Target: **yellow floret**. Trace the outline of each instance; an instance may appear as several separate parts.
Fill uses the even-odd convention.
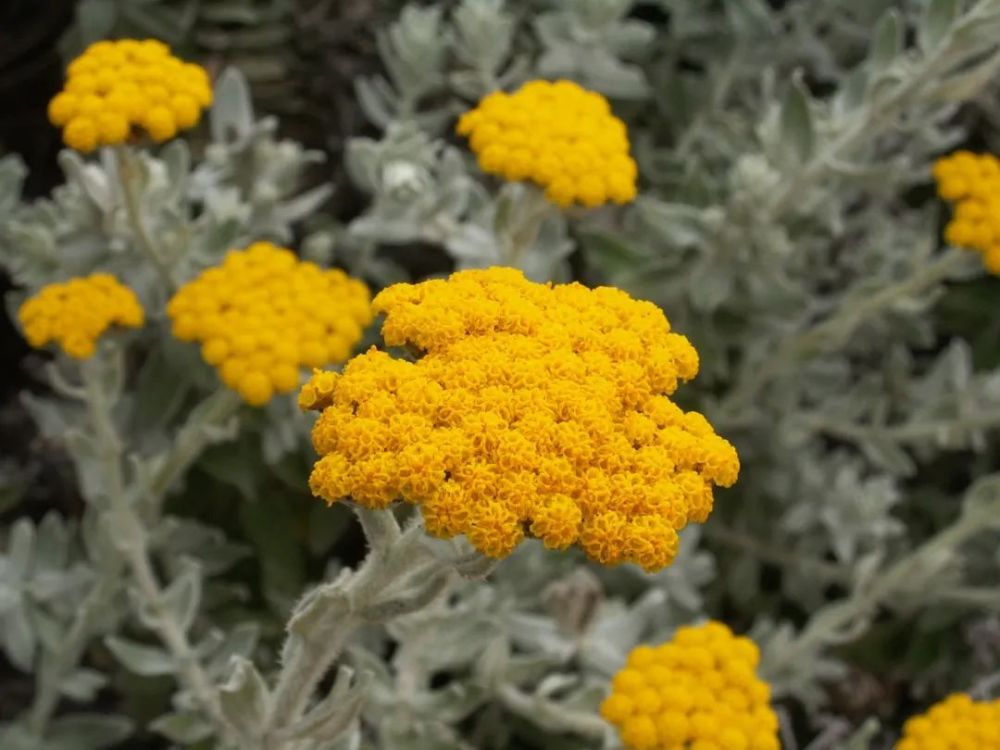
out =
[[[103,113],[98,116],[98,123],[101,142],[107,145],[113,144],[117,144],[125,142],[129,134],[129,122],[125,115],[116,111],[110,110]]]
[[[322,412],[312,435],[319,459],[309,483],[314,493],[331,503],[348,496],[364,506],[383,507],[397,498],[420,505],[428,533],[446,538],[462,534],[481,552],[498,558],[509,554],[527,531],[555,550],[577,545],[593,560],[610,565],[631,561],[652,572],[669,564],[677,553],[679,529],[711,513],[713,486],[735,483],[740,465],[735,451],[700,414],[682,412],[667,396],[697,372],[697,355],[687,339],[671,331],[664,314],[651,303],[634,300],[617,289],[535,284],[515,269],[494,268],[454,273],[449,279],[391,286],[375,297],[374,308],[386,315],[381,334],[387,346],[404,346],[420,354],[416,361],[397,359],[374,349],[349,361],[342,374],[316,373],[300,391],[300,407]],[[302,349],[312,341],[304,329]]]
[[[51,123],[57,126],[61,127],[66,125],[78,111],[79,101],[78,97],[70,93],[63,92],[59,94],[51,100],[48,106],[48,116]]]
[[[55,342],[68,356],[84,360],[94,354],[98,338],[111,326],[137,328],[143,324],[144,316],[141,305],[133,292],[108,274],[96,273],[90,276],[48,285],[24,302],[19,309],[18,318],[29,344],[38,349]]]
[[[49,121],[63,129],[63,141],[72,149],[88,152],[99,146],[120,144],[143,131],[158,143],[168,140],[182,130],[195,126],[200,120],[202,111],[212,100],[210,80],[204,69],[196,65],[183,63],[171,55],[168,47],[158,40],[122,40],[95,43],[68,66],[66,82],[62,91],[51,100],[48,111]]]
[[[513,94],[495,92],[482,99],[476,109],[464,114],[458,121],[455,132],[469,138],[469,147],[477,156],[480,169],[512,181],[531,180],[543,188],[549,200],[564,209],[576,203],[594,208],[608,202],[627,203],[635,198],[636,167],[630,156],[627,129],[611,112],[610,106],[604,97],[568,81],[552,82],[537,80],[525,84]]]
[[[172,138],[177,132],[177,123],[171,110],[164,106],[153,106],[146,114],[143,119],[142,123],[152,139],[158,142],[163,142]]]
[[[94,120],[85,116],[76,116],[68,123],[63,132],[64,142],[70,147],[82,153],[88,153],[96,148],[99,142],[99,129]]]
[[[710,622],[698,626],[679,628],[672,640],[657,647],[639,645],[629,656],[627,665],[612,678],[611,692],[599,707],[602,717],[617,728],[624,746],[630,750],[666,750],[706,748],[720,750],[778,750],[778,718],[770,706],[768,686],[751,672],[745,679],[727,671],[735,652],[745,650],[747,644],[754,649],[754,661],[759,655],[755,644],[744,638],[738,638],[722,623]]]
[[[337,361],[327,356],[330,351],[342,352],[345,359],[372,318],[368,287],[338,270],[324,270],[312,263],[300,262],[290,250],[267,243],[256,243],[245,250],[231,251],[221,265],[209,269],[177,291],[166,307],[176,339],[201,343],[202,359],[216,368],[222,381],[255,407],[267,403],[275,393],[289,393],[298,387],[300,368]],[[317,403],[331,390],[330,375],[313,377]]]

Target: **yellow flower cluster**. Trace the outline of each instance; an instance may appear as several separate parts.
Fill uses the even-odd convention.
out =
[[[141,41],[126,39],[119,41],[102,41],[94,43],[68,66],[68,77],[63,90],[49,102],[48,115],[52,124],[63,129],[63,141],[71,148],[86,153],[101,145],[121,144],[128,140],[135,129],[142,128],[156,143],[170,140],[180,130],[193,127],[200,120],[202,109],[212,103],[212,90],[207,72],[199,65],[184,62],[171,55],[168,46],[156,40]]]
[[[177,291],[166,307],[173,324],[173,335],[182,341],[201,341],[203,359],[217,368],[224,383],[251,405],[264,405],[276,392],[287,393],[298,388],[300,366],[315,367],[346,360],[372,318],[368,287],[337,269],[323,269],[311,262],[300,262],[292,251],[260,241],[241,251],[230,251],[221,265],[209,269]]]
[[[903,738],[896,744],[895,750],[942,750],[951,749],[1000,750],[1000,699],[989,702],[974,702],[967,694],[954,694],[932,707],[926,714],[909,719],[904,726]]]
[[[945,239],[950,245],[977,250],[982,256],[984,264],[990,273],[1000,275],[1000,159],[990,154],[977,155],[966,151],[959,151],[937,161],[933,167],[939,194],[944,200],[954,203],[954,215],[945,230]]]
[[[38,349],[55,341],[69,357],[86,360],[94,354],[98,338],[112,325],[135,328],[143,324],[144,312],[135,294],[110,274],[96,273],[87,277],[71,279],[66,282],[49,284],[24,302],[19,309],[18,317],[30,345]]]
[[[770,688],[754,673],[760,657],[758,647],[746,637],[737,637],[721,622],[709,622],[702,625],[680,628],[671,641],[656,647],[640,645],[630,653],[626,666],[613,677],[611,693],[601,705],[601,715],[618,729],[624,745],[631,750],[778,750],[778,719],[770,705]]]
[[[420,505],[428,532],[441,538],[464,534],[477,549],[494,558],[505,557],[529,531],[554,550],[577,544],[594,560],[606,565],[632,561],[653,572],[669,564],[678,550],[677,531],[690,522],[704,522],[712,510],[712,484],[731,486],[740,467],[734,448],[697,412],[685,413],[668,398],[680,381],[695,377],[699,356],[685,337],[672,332],[660,308],[615,289],[533,283],[511,268],[455,272],[449,279],[391,286],[374,298],[375,311],[387,314],[381,333],[389,346],[407,345],[421,355],[414,363],[373,349],[349,361],[341,375],[318,372],[300,393],[300,406],[323,411],[313,430],[314,447],[321,456],[309,480],[314,493],[331,503],[348,496],[367,507],[384,507],[398,498]]]
[[[565,80],[553,82],[537,80],[526,83],[515,93],[494,92],[482,99],[476,108],[463,115],[456,126],[458,134],[469,137],[470,146],[484,171],[502,176],[509,181],[531,180],[543,188],[549,200],[563,208],[577,202],[590,208],[610,202],[625,204],[635,199],[637,167],[630,155],[628,134],[625,124],[613,115],[609,104],[603,96]]]

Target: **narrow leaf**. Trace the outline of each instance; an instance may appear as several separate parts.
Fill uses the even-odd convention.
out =
[[[27,605],[22,597],[19,605],[0,619],[0,638],[4,652],[11,664],[25,672],[31,672],[38,639],[28,616]]]
[[[105,675],[93,669],[82,668],[62,678],[59,687],[62,694],[78,702],[92,702],[97,694],[109,681]]]
[[[213,141],[223,143],[233,141],[242,141],[252,133],[254,118],[249,88],[244,75],[234,68],[227,68],[216,82],[210,120]]]
[[[32,567],[35,547],[35,528],[30,519],[26,518],[20,518],[12,525],[7,542],[7,554],[5,574],[9,579],[16,582],[25,580],[28,576]]]
[[[869,55],[869,60],[876,71],[885,69],[896,59],[902,50],[903,42],[903,28],[899,13],[896,9],[890,9],[882,17],[877,25],[873,35],[873,41]]]
[[[164,736],[172,742],[189,745],[200,742],[212,735],[212,727],[198,713],[190,710],[161,715],[149,725],[152,730]]]
[[[175,619],[185,632],[191,625],[197,613],[200,602],[202,589],[202,575],[200,566],[194,561],[187,559],[184,564],[184,570],[175,578],[164,592],[163,603],[173,614]]]
[[[251,662],[241,657],[233,657],[232,661],[234,668],[231,678],[219,691],[220,705],[225,716],[234,726],[246,728],[253,731],[262,725],[267,715],[269,699],[268,690],[263,679]]]
[[[933,50],[940,44],[950,31],[959,14],[960,8],[960,0],[930,0],[925,11],[918,30],[918,38],[920,46],[925,52]]]
[[[125,667],[136,674],[144,676],[155,676],[171,674],[175,671],[174,661],[168,653],[160,649],[133,642],[115,636],[111,636],[105,639],[105,644]]]
[[[794,76],[782,106],[780,126],[781,142],[787,144],[796,160],[803,162],[810,158],[814,150],[815,136],[808,91],[801,79],[801,71]]]

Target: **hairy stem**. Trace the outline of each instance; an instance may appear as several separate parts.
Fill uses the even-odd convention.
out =
[[[289,620],[281,670],[272,697],[265,728],[259,747],[263,750],[292,750],[285,739],[306,712],[319,684],[343,652],[349,640],[359,628],[375,619],[390,619],[424,608],[441,590],[442,579],[454,574],[454,560],[437,559],[421,544],[423,535],[422,525],[415,522],[402,531],[390,510],[372,510],[354,506],[369,544],[369,551],[360,568],[314,590],[301,601]],[[417,577],[416,592],[402,593],[397,589]]]
[[[157,632],[178,664],[180,681],[194,696],[206,714],[215,724],[220,738],[230,742],[235,733],[222,716],[216,691],[196,656],[184,629],[163,601],[163,591],[157,579],[149,553],[147,532],[133,502],[129,500],[125,490],[122,442],[111,417],[111,402],[103,388],[99,370],[99,360],[95,358],[84,364],[83,373],[87,406],[105,471],[107,501],[104,512],[114,516],[116,529],[122,533],[117,546],[134,578],[140,598],[154,615]]]
[[[208,675],[203,668],[191,645],[184,628],[175,618],[170,608],[164,605],[164,593],[154,570],[146,541],[146,532],[132,506],[123,501],[116,510],[134,524],[136,533],[125,546],[127,560],[137,585],[137,590],[142,601],[154,615],[158,634],[178,665],[180,682],[191,692],[202,709],[212,721],[220,738],[230,743],[235,736],[232,728],[222,715],[217,691]]]
[[[932,419],[894,424],[856,424],[831,420],[820,416],[806,418],[805,422],[810,428],[842,440],[853,442],[860,442],[873,437],[883,438],[902,444],[934,439],[940,436],[958,433],[965,434],[990,429],[1000,425],[1000,412],[986,410],[981,413],[973,415],[957,415],[951,418]]]
[[[498,227],[498,238],[502,245],[504,258],[511,267],[522,268],[525,253],[535,242],[546,219],[554,213],[555,208],[542,191],[532,185],[522,185],[523,193],[514,200],[509,212],[507,225]]]
[[[152,502],[158,505],[164,495],[179,478],[183,476],[212,440],[211,430],[225,424],[238,410],[241,404],[238,395],[228,388],[220,387],[217,391],[210,395],[193,411],[190,419],[181,429],[172,449],[159,469],[154,475],[150,486],[149,495]]]
[[[123,193],[126,211],[130,224],[139,246],[156,269],[169,291],[173,291],[178,285],[178,280],[164,257],[163,253],[146,225],[142,210],[139,183],[141,166],[138,159],[129,145],[115,146],[118,166],[118,175]]]
[[[558,705],[542,697],[526,694],[512,684],[505,684],[498,690],[498,698],[509,711],[551,731],[570,733],[593,740],[599,740],[605,737],[611,727],[593,712],[574,711]]]
[[[108,607],[122,591],[122,575],[139,560],[132,563],[115,547],[109,547],[100,563],[99,575],[76,612],[57,651],[43,656],[34,697],[26,720],[33,735],[43,737],[59,703],[61,682],[78,666],[91,639],[98,635],[97,624]],[[102,381],[102,359],[99,355],[82,364],[83,387],[77,395],[84,402],[97,447],[107,490],[100,497],[88,497],[87,513],[104,513],[114,508],[125,512],[132,521],[140,522],[131,505],[124,502],[126,483],[123,470],[123,447],[111,415],[111,394],[106,393]],[[203,448],[206,429],[223,421],[233,412],[238,401],[233,394],[226,392],[211,395],[196,412],[200,416],[190,425],[189,439],[178,439],[153,482],[152,499],[158,513],[163,493],[184,473]],[[146,583],[155,582],[151,567],[146,565]],[[154,590],[147,585],[147,592]]]

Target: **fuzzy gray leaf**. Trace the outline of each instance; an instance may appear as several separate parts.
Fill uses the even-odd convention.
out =
[[[183,567],[183,572],[174,579],[163,593],[162,605],[172,613],[173,618],[183,631],[188,630],[193,622],[197,613],[201,598],[202,582],[202,572],[199,564],[187,558]]]
[[[802,163],[808,161],[814,151],[815,136],[809,94],[801,78],[801,74],[797,74],[793,78],[782,105],[780,123],[780,137],[794,163]]]
[[[149,728],[175,743],[189,745],[198,743],[209,738],[213,732],[212,726],[204,720],[199,712],[191,711],[182,711],[162,715],[150,723]]]
[[[73,700],[80,702],[90,702],[94,700],[97,692],[107,685],[108,679],[105,675],[95,670],[86,668],[81,668],[65,676],[60,683],[60,692]]]
[[[25,672],[31,672],[37,644],[36,632],[31,623],[28,615],[26,602],[21,605],[11,609],[0,618],[0,637],[6,657],[15,667]]]
[[[143,676],[156,676],[172,674],[176,668],[173,658],[165,651],[159,648],[136,643],[116,636],[110,636],[105,639],[105,644],[122,664],[133,673]]]
[[[918,28],[918,37],[921,48],[928,52],[937,48],[945,39],[959,15],[961,5],[960,0],[929,0]]]
[[[899,55],[903,46],[903,24],[899,12],[895,9],[890,9],[880,20],[873,33],[873,40],[869,55],[869,63],[875,71],[881,71],[888,67]]]
[[[245,729],[248,736],[252,736],[266,721],[269,703],[269,691],[263,679],[251,662],[239,656],[234,656],[231,661],[232,673],[228,682],[219,689],[219,700],[223,713],[231,724]]]
[[[242,141],[250,137],[254,126],[254,119],[250,93],[246,78],[236,68],[227,68],[219,77],[215,84],[214,99],[210,116],[212,138],[215,142],[224,143],[233,140]]]

